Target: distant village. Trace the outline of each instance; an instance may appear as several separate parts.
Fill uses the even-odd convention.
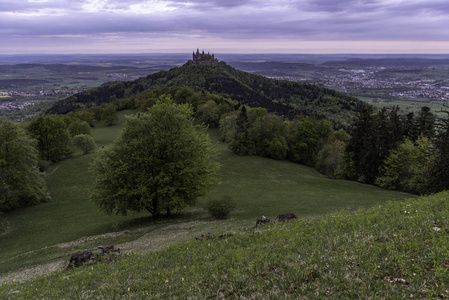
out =
[[[385,67],[369,67],[362,69],[339,69],[337,73],[329,74],[325,73],[317,74],[321,79],[306,82],[326,87],[339,87],[345,92],[350,93],[356,90],[372,90],[376,89],[381,90],[392,90],[387,94],[394,98],[402,99],[425,98],[430,100],[443,101],[449,100],[449,79],[444,81],[425,78],[412,80],[407,78],[395,77],[388,77],[379,75],[379,71],[385,70]],[[271,78],[302,82],[307,80],[291,76],[271,77]],[[439,65],[438,70],[443,69]],[[405,68],[397,68],[400,71]],[[449,70],[449,65],[445,70]],[[408,69],[413,71],[413,68]]]
[[[1,103],[0,101],[0,110],[21,110],[25,108],[30,106],[34,106],[35,104],[31,102],[7,102]]]

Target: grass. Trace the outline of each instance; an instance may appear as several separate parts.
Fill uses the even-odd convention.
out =
[[[406,114],[412,112],[416,114],[420,111],[422,107],[426,106],[430,108],[432,112],[438,116],[446,116],[439,111],[445,110],[444,104],[446,103],[443,101],[439,101],[427,99],[420,99],[416,98],[410,99],[397,99],[386,102],[382,101],[383,102],[374,102],[378,98],[364,97],[358,97],[359,99],[368,103],[372,105],[377,108],[388,107],[386,108],[391,108],[397,105],[400,109],[401,114]]]
[[[100,244],[116,244],[126,253],[151,252],[162,249],[173,243],[192,240],[195,236],[212,231],[221,233],[254,226],[255,219],[264,215],[271,219],[281,213],[293,212],[300,218],[307,218],[344,209],[377,205],[391,199],[403,199],[411,196],[408,194],[385,190],[353,182],[327,179],[311,168],[287,162],[254,157],[240,157],[230,152],[225,144],[218,142],[218,132],[211,129],[210,134],[220,154],[218,158],[222,166],[218,185],[212,189],[208,195],[200,199],[197,206],[189,209],[175,218],[155,221],[146,212],[131,213],[127,216],[107,215],[99,211],[89,200],[88,191],[94,179],[87,171],[96,154],[77,156],[53,166],[48,172],[47,179],[52,201],[42,205],[23,209],[2,215],[3,220],[8,223],[8,231],[0,235],[0,271],[1,281],[25,279],[40,274],[45,274],[52,270],[59,270],[66,266],[71,253],[86,249],[93,249]],[[207,214],[205,207],[209,199],[221,198],[226,195],[232,196],[238,207],[225,221],[216,221]],[[100,124],[93,128],[93,134],[99,147],[105,146],[114,140],[121,128],[121,123],[115,126],[107,127]],[[119,120],[123,122],[123,112]]]
[[[109,263],[100,262],[69,271],[59,272],[24,282],[8,282],[0,285],[0,292],[12,299],[43,298],[60,299],[68,298],[185,299],[216,299],[220,298],[247,299],[399,299],[407,298],[432,299],[449,297],[449,192],[443,192],[433,196],[390,202],[367,209],[360,209],[354,212],[342,211],[315,217],[302,218],[285,224],[265,225],[257,229],[233,231],[230,236],[173,244],[167,249],[154,253],[142,255],[130,254]]]

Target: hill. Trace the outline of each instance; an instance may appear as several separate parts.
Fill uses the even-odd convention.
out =
[[[255,299],[399,299],[408,298],[427,299],[448,298],[447,281],[449,263],[447,234],[449,213],[448,192],[432,196],[393,202],[385,205],[353,212],[344,211],[324,216],[302,219],[285,224],[263,225],[256,229],[232,231],[223,236],[173,245],[166,249],[155,253],[143,255],[129,255],[109,263],[99,263],[64,272],[59,272],[23,283],[9,282],[0,286],[0,292],[14,299],[39,298],[95,298],[206,299],[210,298]]]
[[[6,213],[0,216],[0,223],[3,219],[8,225],[5,232],[0,232],[0,283],[5,277],[14,278],[27,278],[31,267],[37,273],[51,269],[63,269],[66,265],[71,253],[86,249],[93,249],[102,244],[115,244],[125,252],[152,252],[175,242],[188,241],[201,234],[209,232],[220,233],[254,226],[255,219],[265,215],[271,218],[280,213],[293,212],[300,218],[326,214],[343,209],[365,207],[380,204],[392,199],[411,198],[410,194],[387,190],[350,181],[329,179],[308,167],[285,161],[281,161],[253,156],[246,157],[233,154],[225,143],[219,142],[219,132],[215,129],[208,131],[212,141],[219,152],[218,161],[222,166],[219,176],[219,182],[207,196],[200,198],[197,206],[188,209],[182,214],[174,218],[166,218],[156,221],[151,218],[149,212],[131,213],[124,217],[120,215],[107,215],[100,211],[89,200],[89,191],[94,181],[93,174],[87,171],[96,154],[83,155],[79,152],[72,158],[51,166],[47,172],[47,183],[52,200],[44,204]],[[210,217],[204,208],[209,200],[221,198],[227,194],[237,202],[237,210],[232,213],[229,219],[219,222]],[[117,138],[126,114],[131,111],[121,111],[119,123],[113,127],[98,123],[91,130],[99,149],[105,147]]]
[[[235,100],[242,104],[254,107],[262,107],[273,113],[284,116],[291,119],[299,115],[306,115],[320,119],[325,118],[330,120],[337,127],[347,126],[355,117],[355,113],[366,104],[356,98],[344,94],[339,92],[314,85],[271,79],[262,76],[240,71],[228,65],[224,62],[220,62],[212,66],[201,66],[188,64],[149,75],[143,78],[132,81],[112,83],[71,96],[56,103],[48,110],[46,114],[65,114],[71,111],[112,102],[117,99],[132,97],[145,91],[167,87],[175,87],[188,86],[199,90],[203,90]]]

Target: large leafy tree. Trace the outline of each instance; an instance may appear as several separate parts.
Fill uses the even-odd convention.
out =
[[[32,137],[38,141],[37,148],[38,149],[40,158],[45,161],[58,162],[68,157],[71,153],[70,144],[71,146],[71,138],[69,133],[64,124],[64,122],[57,118],[45,116],[47,117],[39,117],[35,119],[29,124],[27,129],[30,133]]]
[[[399,145],[396,149],[392,150],[390,154],[385,161],[383,170],[383,174],[376,179],[376,184],[384,188],[393,189],[397,189],[409,192],[417,193],[421,193],[425,191],[426,176],[427,167],[431,159],[431,150],[429,141],[427,137],[421,135],[414,144],[409,138]]]
[[[81,134],[74,136],[72,140],[73,144],[79,148],[83,151],[83,154],[87,154],[92,152],[95,148],[96,144],[94,139],[91,135],[85,134]]]
[[[111,104],[108,104],[103,110],[101,118],[105,123],[106,125],[110,126],[115,125],[118,121],[119,118],[118,117],[117,111],[115,105]]]
[[[315,161],[315,153],[319,137],[317,133],[313,122],[306,120],[302,121],[296,120],[291,122],[289,128],[288,142],[289,146],[289,158],[293,161],[302,164],[310,165],[314,165]]]
[[[108,213],[119,213],[124,215],[129,211],[139,211],[145,209],[156,217],[165,211],[168,215],[174,211],[178,211],[186,206],[195,204],[197,197],[204,195],[215,181],[215,176],[218,171],[219,165],[213,160],[214,152],[204,127],[193,125],[192,110],[190,106],[173,104],[169,97],[163,97],[146,113],[128,117],[122,133],[113,145],[102,150],[94,162],[92,168],[96,179],[90,198],[103,210]]]
[[[37,167],[37,153],[34,142],[19,125],[8,121],[3,121],[0,125],[0,211],[6,211],[25,206],[32,205],[49,200],[49,196],[47,192],[46,184],[42,173],[40,173]]]
[[[269,115],[265,115],[258,118],[250,129],[249,134],[253,142],[256,155],[277,159],[285,159],[287,154],[288,146],[286,138],[285,139],[287,126],[283,119],[271,114]]]

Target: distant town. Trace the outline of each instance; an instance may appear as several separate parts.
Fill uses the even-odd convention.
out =
[[[392,98],[405,99],[425,99],[437,101],[445,101],[449,100],[449,66],[434,66],[426,68],[405,67],[393,68],[371,66],[366,68],[350,69],[341,68],[330,74],[326,72],[318,71],[320,79],[315,79],[299,78],[295,76],[274,76],[271,78],[301,82],[305,82],[331,88],[339,87],[343,92],[354,94],[356,96],[361,96],[361,91],[378,90],[384,90],[385,94]],[[440,73],[444,70],[447,75],[446,79],[441,78],[437,79],[432,79],[434,73]]]

